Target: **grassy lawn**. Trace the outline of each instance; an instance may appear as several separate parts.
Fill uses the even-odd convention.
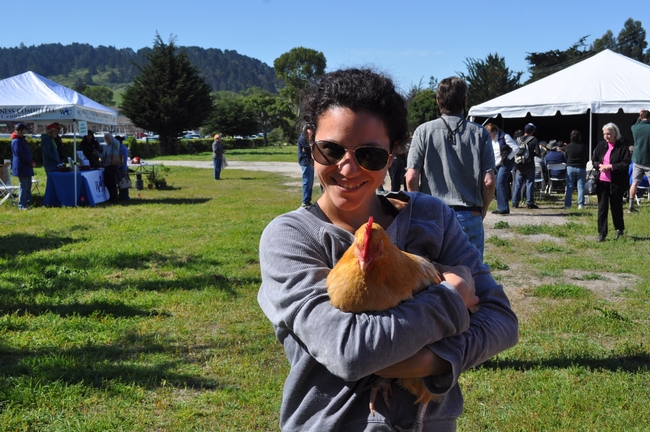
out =
[[[228,149],[226,153],[227,160],[250,162],[267,162],[271,161],[280,162],[293,162],[298,163],[297,150],[297,145],[291,145],[289,146],[270,146],[252,149]],[[162,161],[169,160],[208,161],[212,160],[212,152],[205,152],[191,155],[182,155],[162,156],[154,158],[151,160]]]
[[[0,430],[65,431],[152,431],[256,431],[277,430],[282,387],[289,367],[283,352],[255,299],[260,282],[258,255],[259,236],[272,217],[300,206],[300,189],[284,185],[286,178],[268,173],[228,169],[223,172],[224,181],[214,182],[205,170],[171,167],[168,190],[133,191],[130,205],[46,209],[39,206],[25,213],[9,205],[0,206],[0,411]],[[650,205],[642,205],[640,214],[626,215],[626,238],[595,243],[596,210],[593,201],[586,212],[573,211],[568,224],[512,227],[502,223],[499,235],[487,238],[486,259],[495,269],[495,277],[506,286],[520,320],[520,344],[461,377],[466,403],[459,431],[647,430],[650,419],[648,396],[650,353]],[[281,155],[232,154],[232,160],[276,160],[295,156],[296,147],[277,148]],[[44,191],[45,179],[41,168],[38,173]]]

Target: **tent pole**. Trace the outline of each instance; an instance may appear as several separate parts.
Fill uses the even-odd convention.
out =
[[[592,114],[593,114],[591,109],[589,109],[589,156],[591,161],[592,155],[592,131],[593,133],[592,124]]]
[[[77,173],[78,173],[77,168],[77,146],[76,142],[77,138],[78,124],[76,120],[77,119],[73,119],[73,146],[74,154],[73,152],[74,160],[74,167],[73,171],[74,175],[74,187],[75,207],[79,206],[78,205],[78,194],[77,196],[78,186],[77,182],[78,178]]]

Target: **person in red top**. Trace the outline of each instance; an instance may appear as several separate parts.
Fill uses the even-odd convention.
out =
[[[593,167],[600,172],[597,186],[598,208],[598,242],[604,241],[608,232],[608,208],[611,208],[612,218],[616,232],[615,240],[624,235],[623,200],[623,194],[628,190],[628,170],[631,160],[629,148],[622,140],[619,128],[613,123],[607,123],[602,129],[605,140],[599,143],[594,150],[592,158]]]

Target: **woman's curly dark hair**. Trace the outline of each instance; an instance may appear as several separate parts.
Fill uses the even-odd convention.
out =
[[[350,68],[327,73],[309,85],[303,92],[301,100],[302,117],[304,124],[313,126],[312,142],[318,128],[319,117],[329,109],[335,107],[347,108],[355,112],[365,111],[379,118],[385,125],[391,145],[391,150],[397,150],[405,145],[408,138],[407,111],[405,100],[397,91],[391,79],[369,69],[362,69]]]

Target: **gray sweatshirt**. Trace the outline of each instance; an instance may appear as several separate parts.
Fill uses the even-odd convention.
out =
[[[322,220],[304,208],[277,217],[264,230],[260,244],[262,283],[257,300],[272,324],[277,338],[284,347],[291,369],[284,387],[280,423],[282,431],[394,431],[393,425],[412,426],[417,408],[413,396],[393,382],[390,409],[386,407],[381,396],[377,397],[375,418],[368,410],[369,396],[366,386],[377,379],[373,372],[394,364],[413,355],[425,346],[452,364],[453,373],[445,376],[426,377],[424,381],[429,391],[445,396],[440,403],[430,402],[426,413],[424,430],[454,431],[463,407],[463,400],[457,381],[462,372],[485,361],[494,355],[516,344],[518,331],[517,319],[501,286],[492,277],[488,266],[481,262],[478,250],[469,243],[452,210],[438,199],[420,193],[400,194],[402,200],[409,200],[386,231],[400,249],[449,265],[466,265],[471,269],[480,303],[479,312],[470,316],[459,295],[447,281],[431,287],[388,311],[373,313],[344,313],[330,304],[325,281],[329,272],[353,241],[353,234]]]

